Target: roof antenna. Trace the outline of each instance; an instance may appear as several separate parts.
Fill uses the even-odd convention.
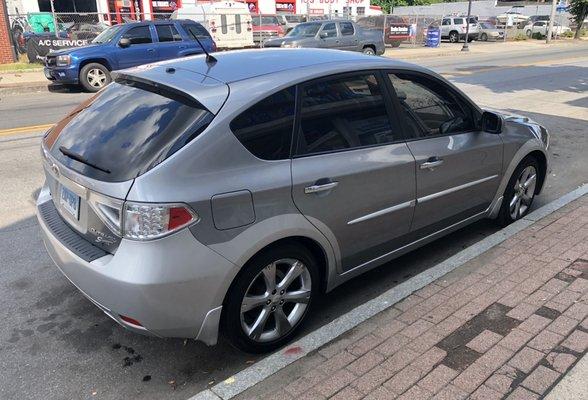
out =
[[[198,43],[206,55],[206,63],[209,64],[215,64],[217,61],[217,59],[209,54],[205,47],[202,44],[198,38],[192,31],[188,29],[188,30],[192,36]]]

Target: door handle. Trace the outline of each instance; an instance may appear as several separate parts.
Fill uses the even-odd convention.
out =
[[[148,51],[147,52],[153,53],[154,51],[155,53],[155,49],[151,48],[146,50]]]
[[[444,162],[444,160],[440,158],[436,157],[430,157],[427,161],[421,164],[420,165],[420,169],[428,169],[432,170],[436,167],[441,166]]]
[[[186,48],[186,46],[179,46],[179,50],[180,49],[182,50]]]
[[[338,186],[339,182],[333,181],[334,182],[330,182],[323,184],[317,184],[309,186],[304,189],[305,194],[309,194],[321,192],[330,190]]]

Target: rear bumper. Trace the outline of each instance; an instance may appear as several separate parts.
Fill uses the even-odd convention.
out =
[[[79,82],[78,71],[77,67],[70,67],[65,68],[50,67],[52,68],[45,67],[44,70],[45,77],[49,80],[60,83],[67,84],[78,84]]]
[[[236,266],[196,240],[189,230],[185,229],[162,239],[146,242],[123,240],[115,254],[108,254],[89,262],[82,259],[61,242],[45,221],[38,209],[38,218],[44,242],[50,257],[65,276],[88,298],[119,324],[134,332],[161,337],[176,337],[195,338],[209,345],[216,344],[223,296],[228,285],[227,281]],[[40,193],[37,207],[52,199],[46,187]],[[120,316],[126,316],[140,322],[141,326],[125,322]]]

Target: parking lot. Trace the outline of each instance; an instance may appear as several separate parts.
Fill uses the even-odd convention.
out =
[[[55,93],[42,91],[2,96],[0,104],[0,180],[4,183],[0,201],[0,264],[2,268],[0,307],[5,321],[0,328],[0,399],[119,398],[184,399],[254,363],[259,358],[236,351],[223,340],[213,348],[190,340],[158,339],[143,337],[127,332],[107,317],[77,291],[59,272],[48,257],[41,240],[34,212],[34,200],[43,182],[39,150],[41,130],[34,127],[54,123],[76,104],[89,97],[86,93],[73,92]],[[434,57],[411,56],[409,61],[427,66],[448,78],[481,105],[523,114],[546,126],[552,134],[553,169],[543,193],[533,206],[538,207],[576,188],[587,180],[588,161],[584,154],[588,146],[588,41],[566,45],[460,54],[458,45],[447,46],[447,53]],[[443,260],[498,229],[492,221],[481,221],[389,263],[343,285],[320,301],[306,328],[308,332]],[[385,55],[403,57],[395,50]]]

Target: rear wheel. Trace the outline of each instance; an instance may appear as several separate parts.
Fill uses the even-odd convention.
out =
[[[526,157],[517,167],[510,179],[504,194],[503,201],[499,215],[499,221],[501,225],[505,226],[527,215],[534,200],[539,170],[539,165],[535,158],[531,157]]]
[[[480,37],[480,40],[483,41],[487,41],[488,39],[488,37],[486,33],[482,33]]]
[[[364,47],[362,53],[368,55],[374,55],[376,54],[374,49],[372,47],[366,46],[368,47]]]
[[[452,43],[458,43],[459,41],[459,34],[455,31],[451,31],[449,35],[449,41]]]
[[[265,251],[254,257],[244,268],[230,289],[225,302],[225,311],[223,315],[223,331],[234,346],[243,351],[254,353],[262,353],[274,350],[289,342],[300,327],[308,312],[312,301],[318,293],[320,279],[317,265],[313,256],[306,248],[293,244],[286,244]]]
[[[79,78],[81,84],[85,90],[92,92],[96,92],[103,88],[111,82],[111,76],[109,70],[103,65],[99,63],[89,63],[81,69]]]

